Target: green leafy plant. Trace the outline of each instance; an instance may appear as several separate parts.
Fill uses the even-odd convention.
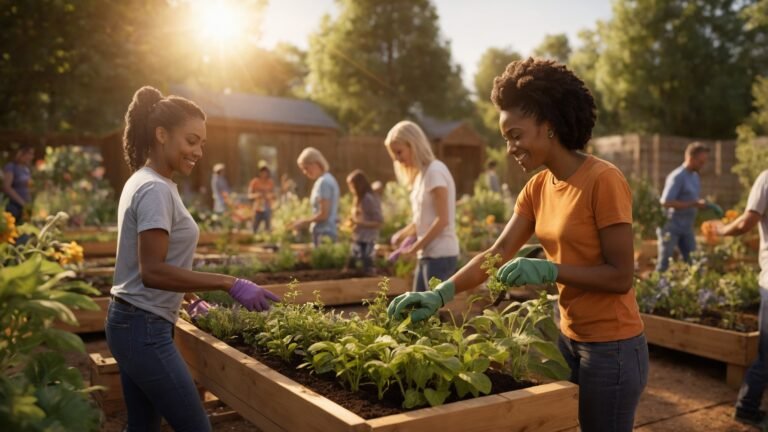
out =
[[[659,200],[659,196],[654,187],[648,179],[644,178],[633,177],[628,180],[631,187],[633,200],[632,204],[633,230],[636,240],[651,239],[656,239],[656,228],[663,226],[666,220],[664,212]]]
[[[71,325],[77,324],[72,308],[95,310],[99,308],[88,295],[94,295],[99,292],[82,281],[72,280],[76,273],[61,266],[55,256],[59,225],[66,223],[66,214],[60,213],[50,219],[41,230],[25,225],[19,229],[31,237],[23,245],[0,244],[0,326],[4,329],[0,334],[0,422],[5,430],[22,431],[96,431],[99,425],[99,412],[91,403],[86,393],[93,388],[87,388],[78,370],[66,365],[63,353],[70,351],[84,352],[84,346],[79,337],[72,333],[52,327],[56,321]]]

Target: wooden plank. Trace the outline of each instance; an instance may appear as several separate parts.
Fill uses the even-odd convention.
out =
[[[83,248],[83,253],[85,258],[102,257],[115,256],[117,248],[117,240],[109,240],[111,241],[97,242],[86,242],[79,245]]]
[[[726,364],[726,384],[730,387],[734,389],[739,389],[743,383],[744,379],[748,366],[743,366],[731,364]]]
[[[106,389],[93,392],[92,396],[105,414],[110,415],[118,411],[125,410],[125,405],[122,390],[122,386],[116,361],[112,357],[104,356],[100,353],[89,353],[90,365],[90,384],[96,386],[104,386]]]
[[[104,331],[108,308],[110,299],[106,297],[95,297],[93,299],[99,307],[99,310],[86,310],[74,309],[73,312],[78,320],[79,326],[71,326],[58,322],[54,324],[56,328],[80,334],[85,333],[100,332]]]
[[[640,314],[645,324],[645,333],[649,343],[689,353],[735,365],[747,366],[753,362],[757,356],[757,350],[759,338],[759,332],[750,332],[746,333],[733,331],[647,314]]]
[[[519,431],[555,432],[577,426],[578,408],[578,386],[567,382],[558,382],[515,391],[452,403],[436,407],[429,408],[368,420],[374,432],[412,432],[433,430],[442,432],[461,431],[479,432],[504,430]]]
[[[244,417],[265,431],[366,431],[368,427],[362,418],[333,402],[295,382],[182,320],[178,320],[175,342],[196,380]]]
[[[360,304],[363,299],[373,299],[379,291],[378,284],[383,281],[383,277],[369,277],[367,278],[356,278],[324,281],[302,282],[297,285],[299,293],[295,301],[297,303],[304,303],[316,300],[314,291],[319,291],[320,298],[324,304],[329,305]],[[389,296],[394,296],[410,291],[410,285],[404,278],[390,278]],[[263,286],[274,293],[282,297],[288,292],[290,284],[275,284]]]

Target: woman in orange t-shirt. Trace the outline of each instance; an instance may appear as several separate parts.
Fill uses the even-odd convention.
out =
[[[252,179],[249,185],[248,192],[248,196],[253,202],[254,219],[253,220],[253,233],[257,233],[262,221],[264,224],[264,228],[268,233],[271,229],[271,220],[272,212],[275,200],[275,195],[274,191],[275,187],[274,182],[271,177],[270,169],[265,165],[261,165],[258,176]]]
[[[571,381],[579,385],[579,422],[582,431],[632,431],[636,407],[647,381],[648,367],[648,349],[632,283],[634,269],[631,192],[622,173],[614,165],[583,152],[590,138],[596,117],[593,97],[582,81],[564,66],[550,60],[530,59],[510,63],[503,74],[494,80],[492,101],[500,111],[499,124],[508,152],[526,172],[545,167],[530,179],[518,197],[514,214],[501,235],[492,247],[472,260],[453,276],[431,292],[405,293],[393,300],[388,309],[389,314],[401,318],[407,313],[416,321],[428,318],[459,292],[478,286],[488,278],[481,266],[486,254],[500,254],[507,263],[499,269],[497,276],[508,286],[549,283],[557,283],[561,318],[559,348],[571,367]],[[513,258],[534,232],[544,248],[547,259]]]

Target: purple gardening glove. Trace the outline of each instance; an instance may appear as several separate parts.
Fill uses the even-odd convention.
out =
[[[401,243],[399,247],[388,256],[388,261],[391,263],[396,261],[402,253],[412,246],[416,242],[417,238],[414,236],[409,236]]]
[[[233,286],[229,291],[230,296],[239,302],[249,311],[263,311],[267,310],[271,307],[268,300],[275,301],[281,301],[278,296],[266,289],[250,281],[242,279],[237,279]]]
[[[198,299],[188,305],[186,309],[191,319],[195,319],[202,316],[205,316],[211,308],[212,306],[208,303],[202,299]]]

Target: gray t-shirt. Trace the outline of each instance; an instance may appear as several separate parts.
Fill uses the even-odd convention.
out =
[[[320,200],[325,199],[329,200],[330,206],[328,217],[325,221],[310,224],[310,231],[317,235],[321,234],[335,236],[337,231],[338,208],[339,204],[340,192],[338,184],[334,177],[329,172],[325,172],[324,174],[317,178],[313,186],[310,197],[310,201],[314,213],[320,213]]]
[[[697,172],[686,169],[684,165],[681,165],[667,176],[664,189],[660,201],[663,203],[667,201],[698,201],[700,194],[700,178]],[[692,232],[697,212],[697,207],[689,207],[691,208],[679,209],[671,208],[667,209],[667,221],[665,230],[680,234]]]
[[[762,296],[768,296],[768,204],[768,170],[765,170],[758,176],[753,185],[750,192],[746,207],[746,211],[753,211],[759,213],[761,216],[759,227],[760,242],[759,251],[759,262],[761,270],[759,281]]]
[[[363,198],[360,204],[363,220],[369,222],[383,222],[382,210],[380,201],[376,195],[371,192],[367,192]],[[379,233],[379,228],[371,228],[356,226],[353,235],[353,240],[359,242],[375,243],[377,241]]]
[[[173,323],[177,320],[179,310],[183,297],[183,293],[162,290],[144,286],[139,272],[138,245],[139,233],[152,229],[162,229],[169,233],[168,251],[165,260],[167,264],[191,270],[193,258],[199,235],[199,228],[182,201],[175,183],[160,175],[150,168],[144,167],[134,173],[127,181],[122,191],[118,208],[118,236],[117,253],[113,285],[111,293],[144,310],[155,314]]]

